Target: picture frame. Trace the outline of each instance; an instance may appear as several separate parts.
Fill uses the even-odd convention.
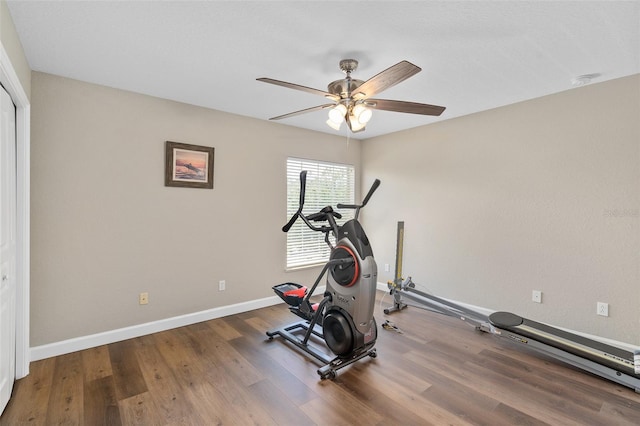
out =
[[[213,189],[214,167],[214,155],[215,149],[211,147],[166,141],[165,146],[165,186],[174,187],[204,188],[209,189]]]

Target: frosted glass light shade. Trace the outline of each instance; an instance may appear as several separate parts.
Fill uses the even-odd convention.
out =
[[[372,116],[372,110],[368,108],[362,104],[357,104],[353,109],[353,114],[356,118],[359,123],[364,124],[368,123]]]
[[[329,120],[337,124],[340,124],[344,119],[347,110],[344,104],[339,104],[333,108],[329,111]]]
[[[332,128],[337,131],[339,131],[341,126],[341,122],[337,123],[334,122],[330,119],[329,118],[326,122],[326,124],[330,126]]]

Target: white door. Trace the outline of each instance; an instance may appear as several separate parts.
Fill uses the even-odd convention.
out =
[[[0,415],[4,409],[10,397],[15,377],[16,309],[16,236],[17,232],[16,221],[16,146],[15,107],[8,93],[0,86],[1,105],[0,120],[0,275],[1,279],[0,284]]]

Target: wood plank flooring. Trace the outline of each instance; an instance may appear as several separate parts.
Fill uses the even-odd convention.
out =
[[[403,333],[379,328],[377,359],[367,358],[341,370],[334,381],[320,381],[316,372],[318,364],[279,338],[269,341],[264,332],[296,321],[283,304],[31,363],[31,374],[15,384],[13,396],[0,420],[1,425],[400,425],[640,425],[640,395],[629,389],[532,352],[523,347],[475,330],[461,321],[412,307],[387,317],[380,309],[391,304],[391,298],[379,291],[376,315],[379,324],[389,318]]]

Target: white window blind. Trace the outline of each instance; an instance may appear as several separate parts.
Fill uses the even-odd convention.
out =
[[[353,166],[348,165],[322,162],[296,158],[287,158],[287,221],[297,210],[299,205],[300,177],[300,171],[307,170],[305,198],[303,213],[307,215],[318,212],[323,208],[330,205],[335,209],[338,203],[349,204],[354,204],[355,172]],[[287,234],[287,269],[320,264],[328,262],[330,249],[324,240],[324,233],[313,231],[306,226],[302,220],[298,219]],[[343,209],[338,211],[344,216],[336,222],[341,224],[354,217],[354,209]],[[318,222],[317,225],[326,224],[326,222]]]

